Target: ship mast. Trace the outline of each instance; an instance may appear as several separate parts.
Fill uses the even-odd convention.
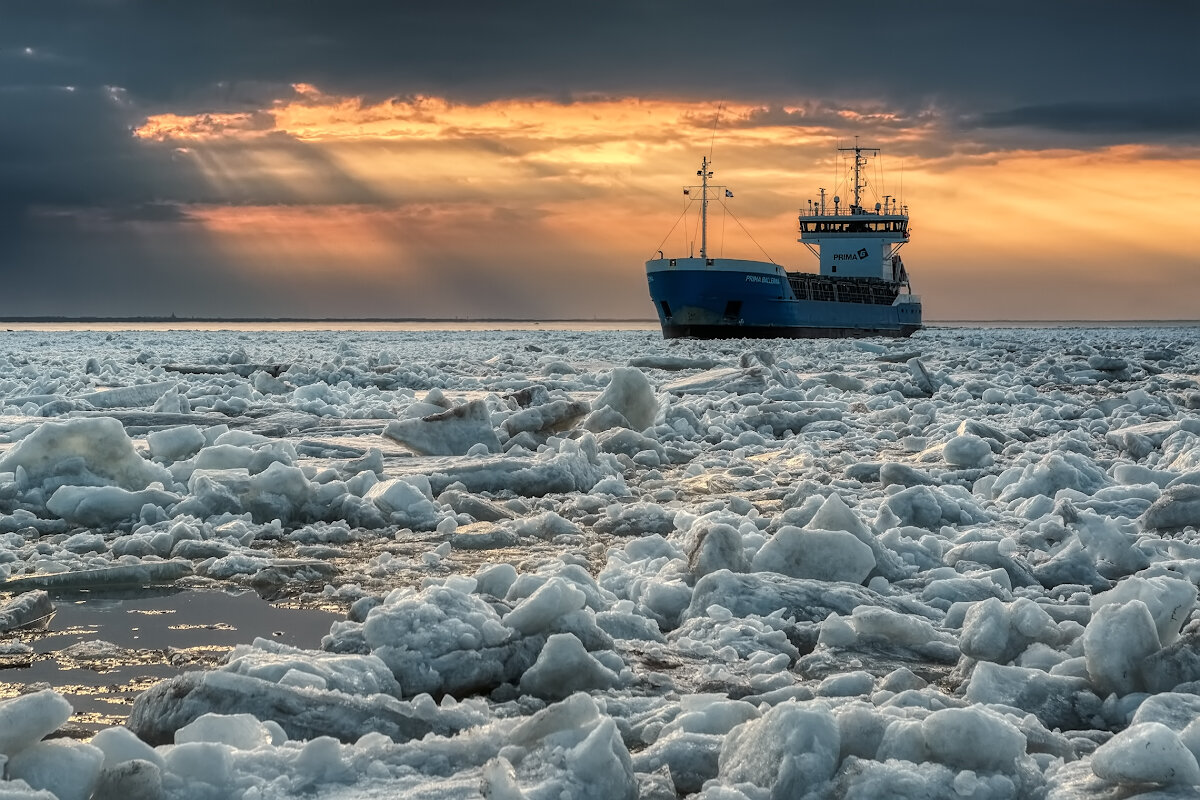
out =
[[[850,211],[853,215],[861,212],[860,195],[864,185],[861,181],[861,168],[867,164],[867,158],[863,153],[879,153],[879,148],[863,148],[858,145],[858,137],[855,137],[855,145],[852,149],[839,147],[838,150],[844,152],[854,152],[854,204]]]
[[[707,258],[707,212],[708,200],[707,193],[708,185],[707,181],[713,174],[709,169],[709,163],[706,155],[702,161],[702,169],[696,173],[702,178],[702,195],[701,218],[702,238],[701,243],[700,258]]]
[[[714,176],[709,159],[706,155],[702,161],[701,169],[696,172],[697,176],[701,178],[701,184],[682,187],[685,196],[692,196],[695,189],[701,189],[701,239],[700,258],[707,258],[707,213],[709,202],[708,189],[724,190],[726,197],[733,197],[732,193],[725,185],[710,184],[708,180]],[[695,246],[693,240],[690,246]]]

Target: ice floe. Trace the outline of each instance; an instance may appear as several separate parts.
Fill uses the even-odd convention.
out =
[[[1200,350],[1193,329],[931,329],[907,341],[665,341],[638,331],[7,333],[0,344],[0,651],[29,657],[62,596],[179,584],[253,587],[265,595],[344,610],[317,650],[261,639],[236,646],[218,667],[182,670],[139,695],[126,725],[72,740],[71,704],[51,689],[0,700],[0,798],[424,797],[571,798],[961,797],[988,798],[1185,797],[1200,791],[1200,535]],[[85,665],[115,656],[121,648],[95,638],[59,654]]]

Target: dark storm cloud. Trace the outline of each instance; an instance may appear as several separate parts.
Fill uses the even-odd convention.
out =
[[[905,99],[947,97],[986,109],[989,95],[1009,106],[1069,97],[1080,100],[1136,93],[1165,97],[1189,90],[1196,64],[1192,39],[1200,21],[1197,4],[1154,0],[1035,2],[870,2],[818,4],[765,0],[747,3],[622,1],[601,3],[529,2],[247,2],[243,0],[102,2],[47,0],[8,11],[1,49],[11,78],[72,84],[90,78],[125,87],[148,103],[187,102],[225,108],[254,106],[277,86],[306,81],[332,92],[382,97],[429,91],[468,100],[532,94],[565,98],[588,92],[681,94],[709,98],[730,94],[760,99],[810,97]],[[53,61],[22,57],[24,47],[56,56]]]
[[[987,112],[966,121],[967,125],[989,128],[1026,127],[1073,133],[1095,134],[1100,136],[1125,135],[1144,141],[1149,137],[1185,135],[1194,136],[1200,133],[1200,99],[1187,98],[1156,102],[1126,101],[1090,103],[1063,103],[1023,107],[1002,111]]]

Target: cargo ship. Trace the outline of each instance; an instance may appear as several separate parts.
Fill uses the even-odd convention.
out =
[[[830,207],[825,188],[799,214],[798,239],[819,260],[818,272],[792,271],[772,262],[710,256],[708,245],[709,202],[724,203],[734,195],[729,188],[711,183],[714,174],[708,156],[702,159],[699,185],[684,187],[684,194],[700,203],[700,250],[685,257],[664,257],[663,250],[645,263],[650,295],[658,314],[664,338],[760,338],[907,337],[922,327],[922,309],[919,297],[913,293],[899,250],[910,240],[908,207],[888,194],[870,210],[862,207],[863,169],[878,149],[856,146],[837,150],[853,153],[853,203],[843,207],[840,196],[834,196]]]

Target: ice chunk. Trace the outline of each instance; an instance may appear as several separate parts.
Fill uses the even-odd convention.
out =
[[[211,795],[228,792],[227,786],[234,778],[232,753],[231,749],[221,744],[206,742],[189,742],[173,746],[166,754],[164,759],[167,772],[181,779],[187,784],[193,785],[200,784]]]
[[[1062,637],[1060,630],[1045,610],[1027,598],[1020,598],[1008,605],[994,597],[971,604],[964,617],[960,646],[964,654],[976,659],[1003,664],[1011,662],[1035,641],[1059,645]]]
[[[93,745],[62,739],[55,739],[37,743],[16,753],[9,759],[6,770],[9,778],[27,782],[31,787],[52,792],[60,800],[89,800],[99,777],[104,760],[104,753]]]
[[[760,717],[760,712],[754,704],[741,700],[732,700],[721,694],[695,694],[681,697],[679,715],[661,729],[660,736],[669,736],[676,732],[725,734],[741,723]]]
[[[0,702],[0,755],[11,756],[34,744],[66,722],[74,711],[71,706],[61,695],[47,689]]]
[[[899,580],[907,576],[908,572],[895,554],[882,545],[871,531],[847,505],[839,494],[833,493],[825,499],[812,518],[804,527],[809,530],[846,531],[852,534],[869,547],[875,562],[874,569],[889,581]]]
[[[516,412],[504,420],[503,427],[510,437],[525,432],[537,432],[552,433],[568,429],[578,420],[588,413],[590,406],[585,402],[558,399]]]
[[[93,588],[110,588],[169,584],[192,572],[191,562],[176,560],[161,562],[152,562],[44,575],[35,575],[12,579],[0,585],[3,590],[12,592],[40,589],[75,590]]]
[[[644,536],[652,534],[668,535],[675,530],[674,520],[676,509],[668,508],[652,503],[630,503],[619,506],[610,506],[604,516],[596,522],[593,528],[598,533],[609,535],[630,536]]]
[[[711,369],[716,363],[713,359],[705,357],[700,358],[662,355],[639,356],[628,361],[629,366],[645,369],[658,369],[666,371],[675,371],[689,369]]]
[[[1147,528],[1161,528],[1168,529],[1189,526],[1200,526],[1200,485],[1192,484],[1177,484],[1167,489],[1145,512],[1142,519]]]
[[[302,510],[313,494],[313,487],[302,469],[279,461],[274,461],[261,471],[251,477],[249,488],[243,499],[246,508],[257,522],[268,522],[274,519],[291,520]],[[412,519],[411,527],[426,524],[425,519]]]
[[[584,607],[586,603],[586,595],[572,583],[555,576],[545,583],[531,595],[523,600],[503,618],[503,624],[525,635],[544,632],[548,628],[560,617]]]
[[[601,714],[595,700],[582,693],[578,693],[525,719],[510,730],[508,741],[516,747],[513,758],[521,757],[521,763],[516,764],[519,774],[528,771],[548,790],[547,797],[568,797],[574,800],[636,800],[638,790],[629,753],[613,720]],[[548,780],[547,772],[560,771],[560,778]]]
[[[634,757],[634,769],[641,773],[653,772],[656,768],[666,769],[670,777],[670,799],[674,800],[678,795],[689,794],[700,791],[706,781],[717,776],[719,755],[723,740],[723,736],[679,730],[671,735],[661,735],[657,740]]]
[[[653,451],[660,462],[667,462],[666,451],[660,443],[642,434],[627,428],[622,427],[604,431],[598,437],[598,442],[602,451],[615,454],[623,454],[633,458],[643,451]]]
[[[767,617],[753,616],[733,621],[729,611],[719,606],[709,606],[707,617],[696,617],[688,620],[669,635],[675,652],[711,658],[715,655],[725,662],[740,659],[762,665],[773,674],[796,661],[800,651],[788,640],[788,634],[795,629],[776,615]]]
[[[168,462],[172,462],[187,458],[193,455],[205,446],[206,441],[202,432],[197,425],[184,425],[151,432],[147,434],[147,441],[152,457]]]
[[[838,723],[841,742],[841,756],[843,760],[852,755],[871,759],[878,751],[888,720],[872,706],[865,703],[846,703],[835,709],[835,715]]]
[[[604,478],[617,475],[621,469],[613,456],[599,453],[595,439],[589,434],[576,441],[562,439],[553,450],[548,448],[532,457],[500,456],[461,459],[429,465],[431,485],[439,492],[456,482],[462,483],[467,492],[497,492],[508,491],[527,496],[538,496],[559,492],[589,491]]]
[[[414,480],[403,478],[394,478],[374,484],[363,498],[374,503],[380,511],[405,527],[422,528],[431,528],[437,523],[437,510],[430,498]]]
[[[958,650],[951,634],[937,628],[927,620],[918,616],[865,604],[855,607],[847,622],[854,631],[858,642],[864,645],[883,644],[895,647],[911,649],[929,658],[940,660],[957,660]]]
[[[621,682],[618,675],[587,652],[583,645],[575,635],[570,633],[560,633],[549,636],[536,661],[520,678],[520,690],[547,699],[562,699],[576,692],[610,688]]]
[[[312,652],[293,647],[268,639],[256,638],[251,645],[238,645],[230,653],[221,669],[277,683],[293,672],[306,675],[320,683],[320,687],[352,694],[400,694],[400,688],[387,665],[375,655],[365,654]]]
[[[364,642],[389,666],[407,696],[423,692],[460,694],[493,688],[520,675],[533,661],[541,644],[541,638],[526,640],[516,636],[514,631],[501,623],[496,611],[479,596],[465,594],[452,588],[434,586],[415,594],[397,593],[369,612],[362,628]]]
[[[847,531],[804,530],[791,526],[783,526],[756,552],[752,563],[755,571],[770,571],[796,578],[862,583],[876,565],[871,548]]]
[[[745,368],[718,368],[667,383],[662,387],[664,391],[677,395],[704,394],[711,392],[726,392],[736,394],[762,393],[767,387],[767,370],[760,366]]]
[[[895,462],[883,462],[878,469],[878,476],[883,488],[893,485],[899,485],[905,487],[909,487],[921,485],[934,485],[938,482],[930,475],[906,464]]]
[[[614,639],[638,640],[658,642],[666,642],[656,621],[633,611],[618,607],[613,610],[597,613],[595,619],[597,626]],[[627,601],[619,601],[632,609],[632,603]]]
[[[659,411],[657,399],[653,386],[643,372],[635,367],[617,367],[612,371],[609,384],[591,406],[596,409],[607,407],[611,408],[625,418],[634,430],[641,431],[653,425]]]
[[[999,489],[998,500],[1009,501],[1043,495],[1052,497],[1061,489],[1072,488],[1090,496],[1103,487],[1111,484],[1111,480],[1088,456],[1072,451],[1055,451],[1048,454],[1035,464],[1031,464],[1007,481],[1003,475],[997,482]]]
[[[141,759],[125,761],[102,770],[91,800],[157,800],[163,796],[162,775],[163,764]]]
[[[972,770],[958,771],[933,762],[915,763],[911,760],[890,759],[882,762],[850,755],[835,779],[834,798],[886,798],[890,800],[955,800],[961,798],[987,798],[991,800],[1015,800],[1025,796],[1004,776],[977,776]]]
[[[533,537],[550,540],[560,535],[578,535],[583,533],[582,528],[553,511],[547,511],[540,514],[513,521],[506,526],[520,536]]]
[[[1100,710],[1100,698],[1089,691],[1087,682],[1083,678],[1061,675],[1052,675],[1041,670],[1012,666],[1004,666],[984,661],[976,665],[967,687],[965,698],[972,703],[1009,705],[1034,714],[1047,728],[1076,729],[1092,725]]]
[[[466,404],[419,418],[398,420],[388,423],[383,432],[384,436],[398,442],[423,455],[465,455],[473,446],[481,444],[490,452],[496,453],[501,451],[486,403],[482,400],[474,400]]]
[[[785,615],[802,621],[821,622],[833,612],[846,617],[860,605],[878,606],[905,614],[914,614],[929,619],[942,617],[939,611],[909,598],[885,596],[859,585],[791,578],[773,573],[753,573],[740,575],[722,569],[698,580],[683,619],[689,619],[706,615],[709,606],[718,605],[729,610],[736,617],[765,616],[783,608]]]
[[[745,557],[741,534],[732,525],[717,523],[696,532],[695,543],[689,557],[689,568],[693,576],[698,578],[721,569],[727,569],[733,572],[743,573],[749,571],[750,565]]]
[[[1083,644],[1088,673],[1094,685],[1101,694],[1113,692],[1123,695],[1142,690],[1144,685],[1140,668],[1143,659],[1159,650],[1161,646],[1153,617],[1145,603],[1136,599],[1124,604],[1103,605],[1096,613],[1083,634]]]
[[[176,744],[191,742],[215,742],[240,750],[251,750],[271,744],[272,738],[270,733],[264,725],[252,715],[244,713],[226,715],[222,714],[207,713],[198,717],[190,723],[176,730],[174,738]]]
[[[1195,757],[1184,745],[1177,733],[1161,723],[1147,722],[1129,727],[1096,749],[1091,758],[1092,771],[1099,777],[1122,784],[1157,783],[1171,785],[1200,785],[1200,768]]]
[[[1012,587],[1035,586],[1038,582],[1024,558],[1017,556],[1015,542],[1011,539],[1001,539],[968,542],[952,547],[943,554],[942,559],[947,566],[954,566],[960,561],[973,562],[1005,570]]]
[[[511,763],[506,758],[497,757],[485,764],[482,771],[482,778],[480,784],[480,791],[484,798],[491,800],[525,800],[525,796],[521,790]]]
[[[978,707],[965,708],[950,708],[934,711],[920,723],[925,745],[932,759],[955,769],[963,770],[1016,772],[1016,760],[1025,755],[1026,739],[1017,727],[998,714]]]
[[[907,488],[887,497],[881,506],[876,525],[881,528],[889,521],[888,528],[895,524],[912,526],[935,530],[944,525],[957,525],[986,522],[989,516],[959,487],[942,487],[919,485]],[[884,513],[890,511],[890,521]]]
[[[476,593],[497,598],[504,597],[518,577],[517,570],[510,564],[502,563],[481,567],[474,576],[477,582]]]
[[[1129,724],[1134,725],[1146,722],[1159,722],[1176,731],[1182,731],[1200,716],[1200,695],[1189,692],[1166,692],[1146,697],[1137,697],[1138,703]]]
[[[798,433],[814,423],[821,422],[840,421],[846,408],[844,404],[807,402],[769,402],[756,405],[748,409],[743,416],[744,423],[756,430],[769,428],[773,436],[782,437],[788,432]]]
[[[795,702],[786,702],[772,708],[759,719],[749,721],[735,728],[727,735],[719,756],[720,779],[727,783],[747,782],[770,791],[773,798],[802,797],[819,788],[834,777],[839,761],[841,745],[839,728],[832,715],[823,708],[806,708]]]
[[[1166,692],[1184,683],[1200,681],[1200,632],[1189,631],[1170,645],[1144,659],[1141,665],[1146,690],[1150,692]]]
[[[21,594],[0,608],[0,634],[26,627],[44,626],[54,612],[54,605],[45,591],[32,591]],[[0,582],[0,589],[7,589],[7,585]]]
[[[162,756],[153,748],[141,740],[128,728],[120,726],[100,730],[90,742],[104,753],[104,768],[109,769],[121,763],[137,759],[155,764],[160,767],[164,765]]]
[[[942,453],[947,464],[958,467],[967,468],[977,468],[990,465],[993,461],[991,446],[982,438],[969,434],[964,434],[952,438],[945,443]]]
[[[632,424],[622,415],[609,406],[605,406],[592,411],[579,426],[588,431],[599,433],[615,428],[629,429]]]
[[[849,697],[865,695],[870,693],[874,687],[875,677],[868,672],[861,670],[857,670],[836,675],[832,675],[822,680],[816,690],[816,695],[824,697]]]
[[[173,381],[158,382],[119,387],[79,395],[77,399],[89,403],[94,409],[105,409],[147,407],[153,406],[157,400],[170,390],[175,390],[179,385]]]
[[[145,489],[138,491],[131,491],[115,486],[61,486],[48,500],[46,506],[49,511],[73,524],[102,527],[112,525],[136,517],[144,506],[149,505],[165,509],[171,507],[181,499],[179,495],[158,489]]]
[[[1115,604],[1121,605],[1135,599],[1144,602],[1154,620],[1160,643],[1165,646],[1175,642],[1179,637],[1180,630],[1196,606],[1197,589],[1189,579],[1158,575],[1149,577],[1131,576],[1121,581],[1111,590],[1094,595],[1089,603],[1093,614],[1105,606]]]
[[[1125,359],[1110,355],[1096,354],[1088,357],[1087,362],[1092,369],[1108,371],[1119,371],[1127,369],[1129,365]]]
[[[176,731],[206,714],[251,714],[260,721],[277,723],[291,740],[311,739],[320,736],[332,736],[344,742],[354,742],[368,732],[379,732],[398,742],[419,739],[432,731],[445,736],[468,724],[476,724],[481,720],[447,710],[436,710],[432,715],[414,704],[381,694],[363,696],[282,685],[230,672],[208,671],[185,673],[154,685],[136,698],[126,724],[143,741],[155,746],[173,743]]]
[[[46,422],[0,456],[0,472],[14,472],[19,466],[30,480],[41,482],[67,472],[75,473],[82,461],[82,468],[103,482],[111,483],[128,490],[140,490],[157,481],[169,486],[172,482],[171,475],[165,468],[147,461],[136,452],[132,441],[118,421],[107,416]]]
[[[439,502],[449,505],[457,514],[467,514],[475,520],[481,522],[496,522],[515,518],[513,512],[497,504],[480,497],[455,489],[447,489],[438,495]]]
[[[914,356],[906,362],[910,373],[917,388],[926,395],[932,396],[943,383],[936,374],[931,374],[920,359]]]

